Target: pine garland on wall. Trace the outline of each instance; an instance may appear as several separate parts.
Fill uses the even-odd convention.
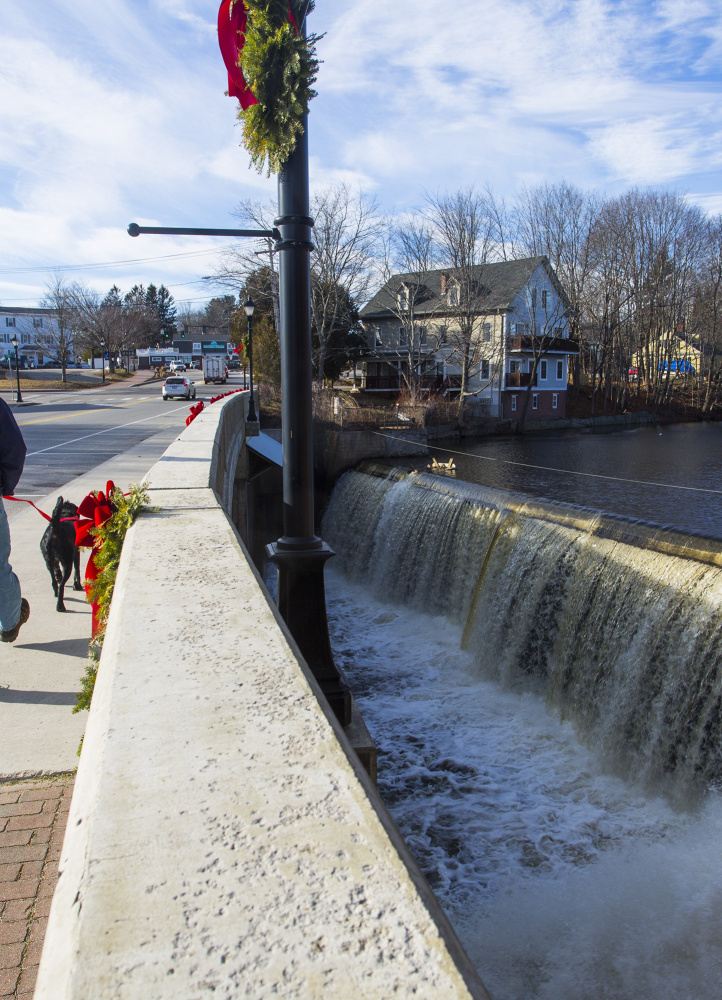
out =
[[[304,14],[314,6],[302,0],[236,0],[222,0],[218,21],[219,40],[229,79],[228,95],[239,98],[240,106],[238,116],[243,125],[244,144],[258,172],[279,172],[295,148],[298,137],[303,131],[302,118],[316,92],[312,88],[318,69],[315,46],[321,36],[312,35],[305,37],[299,29]]]

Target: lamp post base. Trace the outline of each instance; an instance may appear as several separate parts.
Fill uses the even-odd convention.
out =
[[[327,544],[317,539],[282,539],[266,546],[268,557],[278,567],[278,608],[291,633],[332,709],[342,726],[349,726],[352,715],[352,700],[347,684],[334,662],[328,632],[323,572],[325,563],[334,553]]]

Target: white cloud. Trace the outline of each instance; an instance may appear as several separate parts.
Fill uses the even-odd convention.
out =
[[[413,206],[423,200],[424,192],[489,181],[502,194],[512,195],[521,185],[564,177],[580,185],[617,191],[625,185],[670,183],[702,192],[711,205],[717,197],[709,179],[718,168],[722,116],[718,99],[722,50],[722,13],[717,0],[479,0],[456,0],[442,8],[431,0],[338,0],[319,5],[308,22],[311,30],[327,32],[319,47],[322,63],[310,120],[312,188],[339,180],[377,194],[385,205]],[[56,0],[38,17],[30,4],[4,4],[3,60],[0,66],[0,250],[5,261],[48,263],[111,260],[157,254],[174,241],[148,242],[142,250],[124,234],[127,222],[142,217],[167,225],[225,225],[238,200],[274,196],[276,183],[250,170],[235,117],[235,101],[225,97],[226,75],[216,42],[215,11],[205,0]],[[204,259],[147,266],[146,279],[186,281],[205,271]],[[108,274],[88,275],[107,284]]]

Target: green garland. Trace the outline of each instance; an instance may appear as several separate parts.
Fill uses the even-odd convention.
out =
[[[237,113],[243,125],[244,143],[257,170],[279,173],[295,148],[298,136],[303,132],[302,117],[308,113],[309,102],[316,94],[312,87],[319,69],[314,47],[321,36],[315,35],[304,38],[289,21],[289,0],[245,0],[247,19],[245,42],[241,56],[241,70],[258,103]],[[295,20],[299,25],[305,3],[301,0],[291,0],[290,6]]]
[[[100,572],[91,587],[90,599],[98,603],[98,631],[89,644],[89,659],[84,675],[81,679],[81,689],[71,712],[76,713],[90,708],[108,617],[125,535],[138,514],[148,503],[149,499],[145,483],[139,485],[133,483],[126,497],[117,487],[110,496],[116,512],[103,524],[93,529],[91,534],[102,543],[95,556],[95,562]]]

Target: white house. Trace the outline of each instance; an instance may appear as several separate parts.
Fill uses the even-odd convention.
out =
[[[528,390],[527,417],[565,417],[569,354],[577,354],[579,345],[569,339],[569,301],[546,257],[531,258],[480,265],[463,276],[453,269],[394,274],[359,312],[367,339],[367,354],[358,367],[362,387],[366,392],[395,393],[404,388],[411,363],[423,391],[436,391],[450,397],[460,392],[463,358],[460,343],[464,322],[470,331],[471,347],[466,352],[468,372],[467,389],[491,416],[520,417]]]
[[[18,341],[18,354],[28,362],[39,366],[49,360],[55,360],[54,344],[57,344],[58,328],[52,310],[38,307],[0,307],[0,360],[14,355],[14,349],[11,342],[14,336]]]

